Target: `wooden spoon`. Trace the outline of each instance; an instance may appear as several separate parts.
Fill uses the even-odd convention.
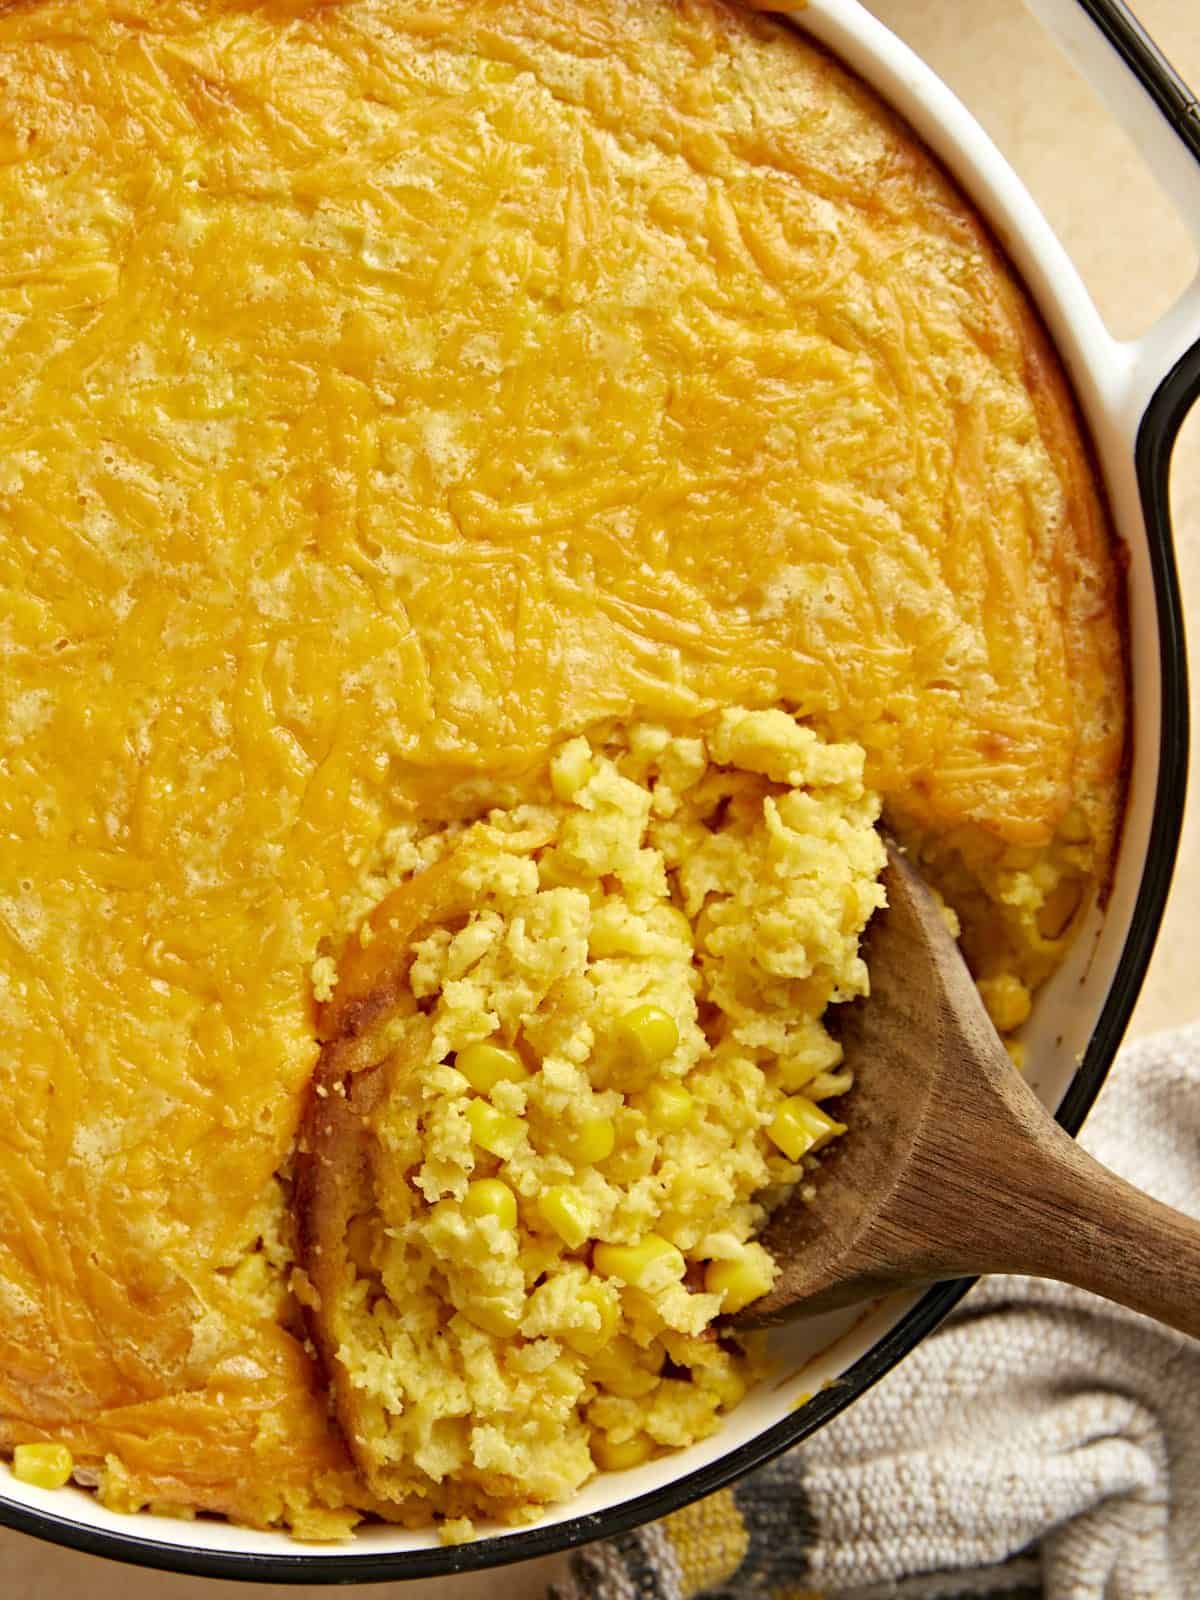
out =
[[[863,943],[871,979],[870,998],[842,1008],[841,1038],[855,1082],[842,1114],[851,1130],[829,1150],[813,1180],[818,1192],[811,1204],[794,1197],[776,1212],[762,1238],[782,1269],[773,1290],[733,1319],[741,1327],[762,1326],[939,1280],[990,1273],[1026,1274],[1069,1282],[1200,1338],[1200,1224],[1135,1189],[1085,1153],[1054,1120],[1010,1062],[931,892],[899,852],[889,845],[888,909],[875,915]]]

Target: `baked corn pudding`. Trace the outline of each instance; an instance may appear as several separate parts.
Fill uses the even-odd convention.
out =
[[[1017,1030],[1106,881],[1121,813],[1125,680],[1118,557],[1065,380],[1029,302],[971,208],[905,125],[793,27],[720,0],[24,0],[0,11],[0,1448],[29,1483],[91,1485],[109,1508],[226,1516],[331,1539],[372,1515],[468,1536],[476,1520],[522,1521],[587,1480],[704,1437],[759,1370],[721,1318],[766,1289],[774,1267],[754,1238],[770,1208],[854,1122],[826,1007],[867,992],[857,938],[878,901],[881,818],[944,896],[997,1027]]]
[[[430,841],[423,869],[389,894],[348,942],[335,976],[319,973],[325,1043],[301,1137],[297,1179],[302,1275],[297,1286],[335,1390],[338,1417],[367,1485],[381,1501],[438,1510],[453,1535],[473,1513],[511,1519],[568,1496],[600,1467],[623,1468],[705,1436],[745,1389],[745,1360],[712,1326],[771,1287],[775,1265],[754,1237],[770,1199],[804,1178],[803,1160],[846,1130],[818,1102],[851,1086],[821,1018],[828,1004],[867,992],[857,937],[883,898],[877,797],[864,790],[862,748],[824,743],[782,711],[725,710],[704,736],[678,737],[650,724],[614,731],[600,748],[577,736],[549,760],[549,794]]]

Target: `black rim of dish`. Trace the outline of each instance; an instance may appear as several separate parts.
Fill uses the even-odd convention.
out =
[[[224,1552],[109,1531],[0,1500],[0,1524],[86,1554],[186,1575],[271,1583],[348,1584],[438,1577],[547,1556],[594,1540],[619,1535],[713,1493],[802,1441],[870,1388],[942,1321],[972,1285],[970,1279],[935,1286],[831,1387],[739,1448],[658,1490],[600,1512],[463,1546],[337,1556]],[[1189,722],[1186,653],[1169,509],[1168,472],[1174,444],[1187,413],[1200,395],[1200,341],[1185,353],[1156,389],[1139,424],[1134,452],[1157,610],[1162,701],[1158,772],[1151,829],[1141,881],[1121,957],[1099,1020],[1056,1118],[1069,1132],[1076,1134],[1104,1082],[1137,999],[1156,940],[1171,880],[1182,824],[1188,760]],[[1190,152],[1200,163],[1200,104],[1121,0],[1076,0],[1132,71]]]

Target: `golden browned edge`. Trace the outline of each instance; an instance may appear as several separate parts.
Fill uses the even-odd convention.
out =
[[[956,221],[970,233],[988,268],[987,276],[998,303],[1020,341],[1026,387],[1033,401],[1043,442],[1056,465],[1065,490],[1064,543],[1055,552],[1070,678],[1078,729],[1076,799],[1086,813],[1094,842],[1094,893],[1102,909],[1110,892],[1129,794],[1131,762],[1128,734],[1131,711],[1129,607],[1127,591],[1128,547],[1116,530],[1096,447],[1075,392],[1043,316],[999,233],[989,224],[963,185],[905,117],[862,77],[788,15],[806,9],[807,0],[782,6],[778,0],[715,0],[749,12],[805,43],[868,111],[934,168],[957,202]],[[1119,694],[1114,727],[1104,728],[1103,707],[1115,688]],[[1097,577],[1094,591],[1079,577],[1080,572]]]
[[[1129,617],[1126,578],[1129,560],[1128,545],[1117,534],[1095,445],[1075,392],[1043,318],[1019,272],[1000,241],[963,195],[1021,333],[1024,350],[1026,383],[1035,405],[1043,438],[1062,470],[1067,492],[1065,530],[1073,539],[1058,555],[1067,588],[1066,640],[1075,708],[1080,721],[1082,751],[1095,751],[1095,771],[1081,775],[1095,790],[1078,797],[1095,829],[1095,893],[1101,908],[1109,896],[1127,802],[1130,777],[1129,727],[1131,706]],[[1115,687],[1119,691],[1114,732],[1105,735],[1098,726],[1104,702]],[[1073,582],[1076,556],[1087,572],[1099,575],[1103,581],[1090,601],[1085,585]],[[1093,654],[1103,638],[1108,646],[1098,663]]]
[[[385,1050],[377,1032],[404,1009],[405,983],[419,918],[404,915],[417,897],[401,890],[384,901],[367,924],[379,931],[369,945],[354,939],[344,959],[345,979],[331,1000],[317,1008],[317,1027],[322,1043],[297,1130],[292,1202],[298,1265],[295,1284],[309,1334],[330,1393],[335,1419],[357,1468],[366,1477],[372,1465],[365,1454],[353,1386],[337,1353],[340,1343],[334,1323],[340,1299],[352,1286],[355,1275],[347,1251],[347,1231],[354,1217],[374,1208],[369,1121],[386,1093]],[[425,873],[420,888],[435,897],[444,877],[445,861]],[[394,934],[385,933],[389,907],[396,912]]]
[[[372,1207],[368,1120],[386,1088],[383,1066],[371,1061],[370,1036],[360,1040],[351,1033],[325,1044],[310,1085],[298,1133],[293,1200],[299,1268],[295,1288],[332,1402],[334,1417],[357,1469],[366,1477],[371,1463],[364,1455],[354,1391],[337,1353],[339,1342],[333,1322],[335,1308],[355,1278],[346,1248],[347,1229],[354,1217]],[[381,994],[381,1010],[386,1008],[386,997]]]
[[[346,1246],[351,1221],[375,1209],[372,1118],[384,1101],[396,1074],[417,1068],[428,1044],[428,1030],[416,1025],[399,1054],[390,1047],[385,1031],[392,1019],[418,1010],[407,984],[415,943],[430,928],[460,923],[470,911],[476,893],[463,882],[473,850],[465,843],[390,894],[368,919],[369,943],[355,937],[343,955],[335,997],[318,1008],[318,1031],[322,1044],[298,1128],[292,1202],[298,1255],[297,1294],[303,1305],[306,1325],[331,1396],[334,1416],[351,1456],[373,1495],[388,1500],[387,1473],[372,1458],[366,1443],[363,1405],[339,1356],[338,1307],[357,1277]],[[519,1496],[519,1487],[493,1474],[487,1487],[504,1498]]]

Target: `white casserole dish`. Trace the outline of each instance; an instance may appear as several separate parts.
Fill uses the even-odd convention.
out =
[[[1031,1082],[1070,1130],[1077,1130],[1108,1069],[1135,1000],[1161,919],[1182,817],[1187,741],[1186,669],[1166,496],[1167,467],[1178,426],[1200,390],[1200,278],[1145,339],[1123,344],[1109,335],[1073,267],[1024,187],[975,120],[925,65],[854,0],[810,0],[795,23],[861,75],[912,124],[988,220],[1037,303],[1075,387],[1105,481],[1116,527],[1128,550],[1128,606],[1132,681],[1131,782],[1124,832],[1110,898],[1078,940],[1070,960],[1041,994],[1026,1032]],[[792,1326],[776,1335],[777,1376],[750,1395],[714,1438],[629,1472],[600,1476],[571,1503],[534,1526],[452,1549],[439,1546],[433,1534],[365,1527],[349,1546],[317,1546],[216,1521],[181,1522],[113,1514],[81,1489],[46,1493],[0,1475],[0,1522],[76,1549],[181,1572],[279,1582],[367,1582],[443,1574],[533,1557],[627,1529],[712,1491],[805,1437],[857,1397],[937,1324],[968,1286],[952,1284],[886,1301],[866,1314],[850,1312]],[[1119,115],[1200,238],[1200,110],[1119,0],[1030,0]]]

